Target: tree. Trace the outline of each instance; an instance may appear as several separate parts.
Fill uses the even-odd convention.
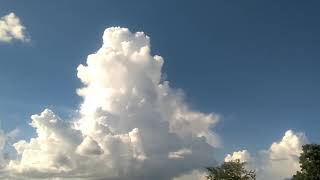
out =
[[[293,176],[292,180],[320,180],[320,145],[316,144],[305,144],[302,149],[303,151],[300,156],[299,159],[301,170],[297,172],[297,174]]]
[[[256,174],[254,170],[246,170],[244,166],[245,166],[246,163],[242,162],[239,161],[241,160],[236,160],[234,161],[225,162],[221,165],[216,167],[210,167],[206,168],[208,172],[208,175],[205,177],[209,180],[255,180],[256,178]]]

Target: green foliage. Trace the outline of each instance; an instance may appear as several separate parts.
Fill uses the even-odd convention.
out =
[[[297,172],[297,174],[293,176],[292,180],[320,180],[320,145],[314,144],[308,144],[303,146],[303,151],[299,159],[301,170],[302,171]]]
[[[208,175],[206,176],[208,180],[255,180],[256,178],[256,174],[254,170],[246,170],[244,166],[245,166],[245,163],[240,162],[240,160],[234,160],[236,161],[225,162],[221,165],[216,167],[210,167],[206,168],[208,172]]]

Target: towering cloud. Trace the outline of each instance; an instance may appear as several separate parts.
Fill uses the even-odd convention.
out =
[[[73,121],[67,121],[63,120],[48,108],[38,115],[33,115],[31,125],[37,131],[37,136],[27,141],[19,141],[13,145],[20,157],[15,160],[11,160],[6,169],[10,176],[34,178],[48,178],[109,179],[133,180],[138,179],[170,179],[197,168],[216,164],[213,155],[214,147],[220,145],[217,136],[213,134],[209,128],[215,125],[218,120],[217,114],[206,114],[193,110],[184,102],[183,93],[169,87],[169,82],[161,80],[161,71],[164,60],[159,56],[152,56],[150,52],[150,38],[141,32],[132,33],[126,28],[112,27],[105,30],[103,37],[103,45],[97,52],[88,56],[86,64],[78,66],[78,76],[84,86],[76,92],[84,99],[79,110],[79,118]]]
[[[280,142],[274,142],[267,151],[264,152],[265,157],[264,159],[265,161],[263,165],[261,174],[263,179],[271,179],[269,178],[278,179],[282,179],[290,177],[297,171],[300,170],[299,159],[298,159],[302,150],[302,145],[308,143],[308,139],[306,138],[305,134],[301,133],[296,133],[289,129],[285,134]]]
[[[286,178],[290,178],[296,171],[300,170],[300,167],[298,158],[302,150],[302,145],[308,143],[308,139],[306,138],[305,134],[301,133],[296,133],[291,130],[287,130],[281,141],[272,143],[272,144],[268,150],[263,150],[258,157],[252,158],[247,150],[239,151],[232,154],[228,154],[225,159],[225,161],[235,160],[236,159],[240,159],[241,161],[248,162],[248,166],[251,168],[256,168],[257,172],[257,179],[263,180],[267,180],[271,179],[276,180],[282,180]]]
[[[13,13],[8,14],[8,15],[1,17],[0,22],[0,42],[10,42],[14,40],[26,41],[30,41],[29,40],[26,34],[26,28],[22,25],[20,19]]]

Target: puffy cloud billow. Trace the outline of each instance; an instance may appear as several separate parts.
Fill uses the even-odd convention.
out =
[[[269,179],[277,180],[281,180],[292,177],[293,174],[300,170],[299,157],[302,151],[302,145],[306,144],[309,142],[305,134],[300,132],[296,132],[289,130],[285,132],[283,138],[279,142],[275,142],[266,150],[262,150],[257,157],[252,157],[248,151],[244,150],[236,152],[229,154],[225,157],[225,161],[229,161],[233,160],[238,159],[243,162],[247,162],[247,166],[252,169],[256,169],[257,173],[257,179],[262,180],[271,180]]]
[[[219,138],[212,130],[220,117],[214,113],[207,114],[191,109],[185,101],[183,92],[170,87],[169,82],[162,80],[162,68],[164,61],[161,56],[151,54],[150,38],[142,32],[132,33],[127,28],[112,27],[104,30],[102,47],[88,57],[86,63],[78,66],[77,75],[84,86],[76,91],[83,100],[79,107],[77,115],[69,120],[62,119],[51,110],[47,109],[40,113],[32,116],[30,125],[36,130],[36,136],[28,140],[21,140],[12,144],[18,157],[9,159],[3,152],[7,140],[11,142],[19,131],[15,130],[6,134],[0,130],[0,179],[26,180],[37,179],[60,180],[176,180],[205,180],[205,174],[203,167],[218,165],[214,157],[214,149],[220,145]],[[309,142],[303,133],[297,133],[289,129],[280,141],[272,144],[269,149],[261,151],[257,156],[253,156],[246,150],[235,152],[226,156],[225,161],[239,159],[243,162],[248,162],[248,168],[257,170],[257,177],[261,180],[273,179],[278,180],[292,176],[299,168],[298,157],[302,150],[302,145]],[[12,13],[0,19],[0,41],[10,42],[14,39],[25,41],[25,28],[20,24],[20,20]]]
[[[102,47],[95,53],[89,55],[85,64],[77,66],[77,75],[84,85],[76,92],[83,98],[83,102],[80,106],[79,117],[74,120],[63,120],[48,108],[38,115],[33,115],[31,125],[37,132],[37,136],[27,141],[22,140],[17,142],[13,145],[18,155],[17,159],[11,160],[5,169],[8,177],[32,179],[36,178],[45,179],[95,179],[144,180],[157,179],[162,180],[175,178],[185,173],[190,173],[195,169],[215,164],[214,153],[214,148],[219,145],[219,138],[209,129],[217,123],[219,117],[215,114],[205,114],[191,109],[186,103],[182,92],[171,88],[168,81],[163,81],[161,71],[164,61],[162,57],[157,55],[151,55],[150,40],[143,32],[132,33],[126,28],[112,27],[105,30]]]
[[[10,13],[10,14],[4,16],[0,18],[0,42],[6,42],[8,43],[14,40],[17,40],[25,42],[30,40],[27,35],[26,30],[26,29],[21,23],[20,19],[14,13]]]
[[[240,162],[244,162],[249,163],[252,159],[250,154],[247,150],[244,150],[240,151],[234,152],[231,154],[227,154],[227,156],[225,158],[225,162],[233,161],[235,160],[239,160]]]

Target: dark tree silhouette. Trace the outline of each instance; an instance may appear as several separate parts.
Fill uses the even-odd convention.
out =
[[[300,156],[299,159],[301,170],[296,173],[297,174],[293,176],[292,180],[320,180],[320,145],[318,144],[307,144],[303,146],[303,151]]]

